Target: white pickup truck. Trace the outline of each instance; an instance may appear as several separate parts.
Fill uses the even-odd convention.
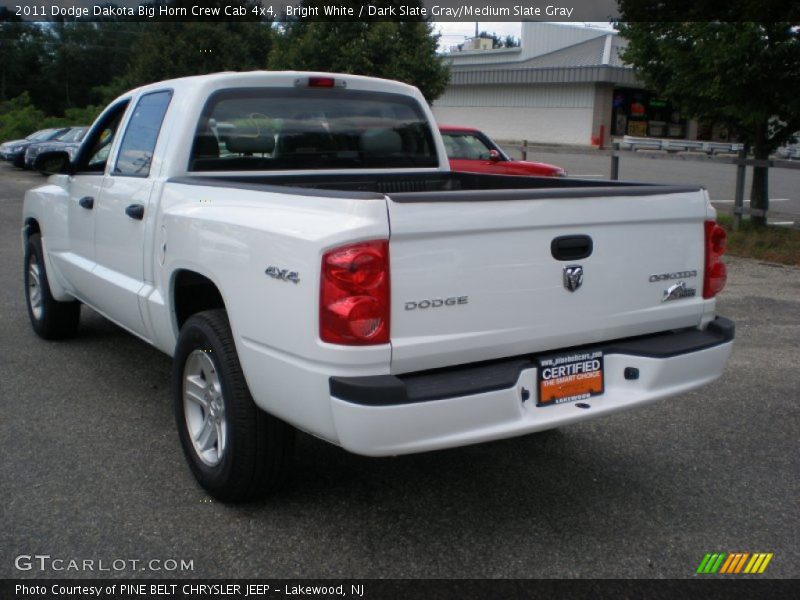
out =
[[[189,466],[202,486],[218,499],[236,500],[258,496],[280,484],[289,470],[295,427],[362,455],[381,456],[428,451],[531,433],[641,405],[703,386],[721,375],[732,348],[734,324],[715,315],[715,296],[725,284],[725,234],[703,189],[685,186],[453,173],[429,108],[418,89],[401,83],[349,75],[293,72],[250,72],[199,76],[153,84],[128,92],[110,104],[89,130],[73,162],[63,153],[44,154],[36,167],[54,173],[46,185],[26,192],[22,228],[28,312],[35,332],[46,339],[75,335],[83,303],[174,358],[172,389],[177,429]]]

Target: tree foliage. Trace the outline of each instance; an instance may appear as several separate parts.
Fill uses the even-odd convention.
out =
[[[630,41],[623,55],[624,60],[638,69],[639,75],[646,85],[679,106],[685,114],[704,121],[723,123],[753,150],[756,159],[765,159],[779,146],[792,138],[800,126],[800,23],[782,22],[621,22],[619,26],[621,34]],[[768,206],[767,172],[765,168],[755,167],[750,207],[766,210]],[[757,223],[766,223],[765,218],[756,216],[752,219]]]
[[[89,106],[82,108],[71,108],[66,110],[63,117],[49,117],[32,103],[29,93],[25,92],[14,98],[0,103],[0,140],[20,139],[37,130],[50,127],[81,125],[91,124],[101,111],[102,106]]]
[[[150,24],[137,43],[150,51],[134,53],[127,71],[126,83],[131,87],[165,79],[224,71],[245,71],[265,68],[272,44],[272,31],[268,24],[257,22],[166,22]]]
[[[245,9],[244,15],[211,21],[182,17],[171,20],[147,24],[136,45],[145,51],[133,52],[125,75],[116,83],[128,88],[172,78],[224,71],[245,71],[265,68],[272,43],[271,23],[251,11],[259,3],[254,0],[206,0],[203,4],[204,8],[239,7]],[[168,4],[173,8],[190,10],[197,0],[169,0]]]
[[[490,33],[486,31],[481,31],[478,36],[479,38],[492,39],[492,49],[520,47],[520,41],[512,35],[508,35],[503,39],[494,32]]]
[[[35,105],[49,114],[63,114],[66,109],[100,103],[106,100],[100,89],[116,76],[126,73],[132,48],[136,47],[143,23],[113,22],[52,22],[48,23],[16,22],[0,23],[0,102],[27,92]]]
[[[23,138],[38,129],[43,129],[46,116],[44,112],[34,106],[31,101],[30,96],[26,91],[16,97],[3,103],[0,107],[0,139],[4,140]]]
[[[509,48],[521,47],[521,40],[511,35],[508,35],[502,38],[493,32],[481,31],[477,37],[483,39],[492,39],[492,49]],[[466,44],[466,41],[456,45],[458,51],[463,51]]]
[[[246,15],[212,22],[189,18],[145,23],[123,18],[98,22],[80,21],[23,22],[8,13],[0,24],[0,114],[9,110],[8,101],[26,94],[23,104],[48,115],[61,117],[69,110],[86,108],[89,113],[132,87],[170,78],[221,71],[239,71],[271,68],[309,70],[328,70],[397,79],[419,86],[430,101],[443,92],[448,79],[448,71],[436,55],[438,38],[427,21],[396,23],[368,19],[364,21],[310,22],[287,19],[279,26],[249,9]],[[239,6],[250,9],[259,3],[255,0],[208,0],[203,6]],[[189,7],[197,0],[151,0],[151,4],[168,4],[174,8]],[[409,1],[378,0],[373,4],[385,6],[405,4]],[[319,2],[307,0],[303,4],[312,6]]]
[[[362,20],[320,21],[292,20],[284,23],[278,30],[269,63],[271,69],[300,69],[358,74],[394,79],[414,85],[420,89],[430,103],[443,93],[449,79],[449,70],[436,53],[438,38],[429,22],[423,20],[400,22]],[[305,5],[311,7],[318,3],[308,0]]]
[[[111,19],[99,22],[81,21],[22,22],[8,14],[0,25],[0,141],[19,138],[48,126],[90,124],[105,104],[129,89],[159,80],[222,71],[240,71],[270,68],[343,72],[396,79],[418,86],[430,102],[443,92],[450,74],[436,53],[438,38],[426,20],[400,23],[374,20],[357,21],[345,20],[321,22],[286,20],[279,26],[249,10],[247,16],[212,22],[195,19],[181,19],[145,23],[124,19]],[[256,0],[210,0],[203,5],[254,7]],[[196,5],[196,0],[166,0],[172,7]],[[375,5],[408,5],[408,1],[376,0]],[[155,4],[163,4],[165,0],[151,0]],[[307,0],[305,4],[312,6],[316,0]]]
[[[42,96],[42,86],[41,81],[47,61],[47,55],[43,52],[46,42],[44,30],[35,24],[10,21],[0,23],[0,102],[20,96],[24,92],[28,92],[29,96],[38,98]]]
[[[126,72],[133,48],[137,46],[146,27],[143,23],[110,21],[112,22],[55,22],[45,28],[47,43],[44,52],[47,61],[41,83],[48,86],[47,100],[40,105],[49,113],[62,112],[69,108],[81,107],[105,101],[99,88],[119,74]]]

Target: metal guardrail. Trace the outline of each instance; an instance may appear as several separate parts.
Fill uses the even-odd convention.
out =
[[[645,154],[629,150],[620,150],[620,143],[614,143],[613,148],[609,153],[611,159],[610,176],[611,180],[617,180],[619,175],[619,163],[622,156],[634,156],[638,158],[647,158],[665,160],[686,160],[695,162],[709,162],[721,164],[730,164],[736,166],[736,177],[734,203],[733,211],[734,215],[733,229],[738,230],[741,224],[742,216],[745,212],[744,205],[744,191],[747,167],[757,167],[795,169],[800,170],[800,162],[793,162],[788,160],[772,159],[763,160],[747,158],[744,148],[741,144],[736,157],[708,156],[684,154],[683,155]],[[750,208],[746,212],[752,216],[766,217],[767,210]]]
[[[721,153],[732,154],[737,154],[744,146],[739,143],[716,142],[697,140],[653,138],[646,138],[630,136],[625,135],[618,143],[621,149],[636,150],[661,150],[667,152],[679,152],[684,151],[697,152],[701,152],[712,155]]]
[[[738,230],[741,224],[742,215],[746,213],[755,216],[766,216],[766,211],[759,209],[744,209],[744,191],[747,167],[759,167],[800,170],[800,161],[780,158],[761,160],[746,157],[742,144],[728,144],[717,142],[696,142],[702,145],[702,151],[692,151],[686,142],[694,142],[689,140],[665,140],[641,138],[635,138],[634,141],[642,140],[640,145],[627,143],[630,149],[621,149],[621,142],[614,142],[611,149],[603,149],[580,147],[569,148],[540,145],[529,145],[528,140],[523,140],[521,144],[503,143],[504,147],[519,149],[523,161],[527,159],[528,151],[534,149],[547,152],[605,155],[610,157],[610,180],[619,180],[619,166],[621,157],[661,160],[673,160],[736,165],[733,230]],[[661,142],[668,142],[673,145],[671,151],[665,149]],[[729,149],[734,146],[738,149],[736,154],[732,156]],[[681,145],[681,149],[674,147],[675,144]],[[648,141],[652,147],[645,147]]]

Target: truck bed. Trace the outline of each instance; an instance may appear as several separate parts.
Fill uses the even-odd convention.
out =
[[[413,173],[262,175],[185,176],[169,179],[173,183],[281,192],[285,187],[300,189],[307,195],[330,196],[332,192],[341,192],[343,196],[354,198],[354,192],[367,199],[374,199],[389,195],[395,202],[453,202],[571,197],[597,197],[651,195],[699,191],[700,186],[654,184],[648,183],[587,179],[494,175],[457,172]]]

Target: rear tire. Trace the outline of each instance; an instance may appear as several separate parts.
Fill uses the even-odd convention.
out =
[[[226,311],[220,309],[201,312],[190,317],[181,329],[174,357],[172,376],[172,390],[176,423],[182,448],[190,468],[200,485],[212,496],[222,501],[240,501],[258,498],[279,488],[286,480],[292,461],[295,430],[288,424],[262,411],[255,405],[246,383],[236,351]]]
[[[28,313],[34,331],[41,337],[45,339],[58,339],[72,336],[76,333],[80,318],[80,305],[78,301],[61,302],[54,299],[50,291],[48,276],[46,271],[40,233],[29,235],[26,246],[24,269],[24,280]]]

